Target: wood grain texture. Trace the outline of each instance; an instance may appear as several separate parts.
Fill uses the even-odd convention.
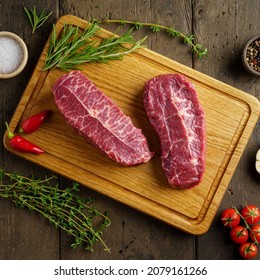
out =
[[[156,259],[157,257],[163,259],[167,258],[178,259],[191,259],[195,257],[195,246],[194,237],[188,234],[183,233],[153,219],[119,203],[110,200],[95,193],[94,195],[98,200],[103,208],[108,210],[114,225],[109,228],[106,235],[106,239],[113,248],[113,253],[108,256],[101,251],[96,251],[92,254],[88,255],[89,258],[134,259]],[[114,4],[111,0],[109,5],[103,1],[67,1],[62,14],[71,14],[82,17],[87,20],[91,16],[98,18],[109,17],[130,19],[134,21],[142,21],[153,22],[156,15],[158,22],[164,23],[165,18],[169,19],[169,24],[178,27],[185,32],[189,33],[187,27],[187,23],[183,18],[183,14],[175,9],[175,7],[184,11],[183,3],[178,0],[170,1],[154,1],[146,0],[130,1],[126,0],[120,1],[120,5],[109,11],[109,6]],[[142,29],[134,33],[136,38],[138,38],[148,35],[146,43],[148,47],[156,49],[159,53],[164,54],[164,50],[167,45],[167,54],[170,58],[174,58],[179,62],[191,63],[191,55],[186,52],[179,41],[160,34],[153,33],[146,29]],[[62,235],[62,244],[61,253],[63,258],[85,258],[85,255],[76,250],[72,251],[68,247],[68,240],[65,235]],[[117,29],[119,25],[104,25],[105,28],[113,31]],[[187,245],[187,250],[183,250],[182,242],[178,242],[178,240],[184,240]],[[161,234],[163,234],[163,241],[159,242]],[[72,5],[75,10],[70,10]],[[160,9],[161,13],[156,12]],[[88,3],[88,8],[85,7]]]
[[[124,58],[123,61],[114,61],[104,65],[94,64],[82,65],[82,71],[128,115],[136,126],[142,129],[146,136],[151,148],[157,154],[148,163],[129,168],[125,168],[117,166],[102,154],[85,142],[81,136],[75,134],[74,130],[66,125],[53,100],[51,87],[64,72],[57,70],[53,70],[49,72],[41,72],[48,47],[47,43],[30,81],[10,122],[10,127],[14,132],[19,128],[19,124],[29,116],[50,107],[54,112],[52,118],[39,131],[27,137],[37,143],[47,152],[43,155],[39,156],[16,152],[8,145],[9,141],[6,133],[4,140],[5,145],[8,150],[50,170],[67,177],[95,190],[180,229],[193,234],[201,234],[207,231],[215,214],[259,115],[259,102],[251,96],[160,55],[147,49],[141,50]],[[198,186],[190,190],[180,190],[170,188],[161,169],[160,152],[160,145],[147,119],[143,106],[142,92],[145,82],[151,78],[164,73],[181,73],[194,83],[206,115],[207,146],[206,153],[206,168],[202,183]],[[65,16],[60,18],[56,25],[58,31],[66,24],[73,24],[85,29],[87,23],[78,17],[70,16]],[[98,35],[103,37],[112,36],[103,29]],[[54,143],[59,143],[58,148]]]
[[[242,49],[248,38],[259,32],[259,25],[256,21],[259,16],[260,7],[259,2],[253,7],[244,1],[203,1],[199,0],[194,2],[194,32],[199,42],[208,47],[209,55],[206,60],[196,61],[194,67],[198,70],[238,88],[260,99],[260,80],[249,75],[243,68],[241,58]],[[255,170],[254,165],[255,154],[260,145],[260,136],[259,124],[254,128],[253,135],[247,145],[242,158],[237,168],[222,202],[220,206],[219,213],[231,205],[235,205],[239,208],[249,203],[259,204],[260,199],[259,184],[259,177]],[[198,253],[200,257],[208,259],[210,254],[208,247],[203,245],[210,243],[213,249],[216,253],[215,259],[228,259],[238,257],[236,250],[229,241],[219,222],[220,213],[215,219],[212,226],[209,231],[209,234],[201,236],[198,240]],[[219,240],[223,240],[225,246],[219,248]]]
[[[243,68],[241,61],[241,53],[244,45],[248,38],[255,34],[259,33],[259,24],[255,24],[255,20],[259,15],[260,6],[258,2],[254,8],[243,1],[220,1],[216,2],[208,1],[195,1],[194,14],[194,27],[195,33],[199,41],[203,44],[207,44],[209,51],[209,57],[205,60],[195,63],[195,69],[221,80],[252,95],[259,99],[259,80],[249,75]],[[250,203],[259,204],[260,199],[259,188],[259,177],[255,172],[254,165],[255,153],[260,145],[259,132],[259,124],[254,128],[253,135],[247,145],[246,149],[233,177],[220,207],[219,212],[232,205],[236,205],[238,208]],[[226,247],[219,248],[219,237],[223,240],[227,240],[226,235],[218,221],[219,215],[213,222],[208,235],[201,236],[198,240],[198,253],[201,258],[209,258],[210,253],[204,244],[210,242],[215,250],[217,259],[221,259],[221,255],[227,256],[223,259],[228,259],[230,255],[235,254],[237,250],[228,242],[226,242]]]
[[[23,5],[33,9],[34,1],[27,0],[23,2],[15,1],[6,1],[1,3],[0,16],[0,22],[1,30],[11,31],[22,37],[28,47],[29,55],[28,62],[24,70],[21,74],[14,78],[6,80],[0,80],[0,127],[1,139],[4,133],[5,129],[4,121],[9,121],[17,105],[34,69],[36,63],[47,40],[52,28],[51,21],[55,19],[56,3],[56,1],[47,3],[41,0],[37,2],[37,9],[45,9],[48,11],[54,11],[54,14],[50,17],[50,21],[46,22],[44,29],[40,29],[32,36],[32,30],[23,10]],[[0,241],[1,239],[0,259],[56,259],[60,257],[59,246],[59,231],[54,228],[49,223],[28,211],[16,208],[12,202],[1,199],[0,202]],[[6,151],[1,143],[0,154],[0,165],[8,171],[19,172],[28,176],[34,175],[40,177],[43,171],[48,176],[48,171],[21,158],[13,155]]]
[[[45,43],[50,33],[52,23],[62,15],[72,14],[87,20],[92,16],[99,19],[104,17],[156,22],[175,27],[186,34],[193,33],[198,42],[209,49],[209,56],[199,61],[190,53],[190,49],[183,44],[181,40],[168,37],[162,33],[153,33],[146,29],[142,29],[134,34],[137,38],[148,34],[147,46],[159,53],[242,90],[260,99],[260,80],[249,76],[244,70],[240,62],[240,54],[242,46],[249,37],[259,32],[259,0],[250,0],[250,5],[245,1],[240,0],[236,1],[168,0],[161,1],[149,0],[98,0],[36,1],[26,0],[21,3],[15,0],[1,2],[0,19],[0,29],[14,32],[23,37],[29,47],[29,60],[26,69],[18,76],[10,80],[0,80],[0,98],[1,138],[5,130],[3,121],[10,120],[33,71]],[[66,233],[60,232],[33,213],[15,208],[12,203],[1,199],[0,204],[0,259],[7,259],[111,259],[232,259],[240,259],[236,247],[231,244],[227,232],[220,226],[219,217],[222,210],[232,205],[241,206],[247,203],[256,203],[260,202],[259,181],[259,176],[254,169],[254,158],[256,150],[260,145],[260,128],[257,124],[247,145],[240,162],[208,233],[196,237],[188,234],[94,191],[87,188],[81,188],[81,196],[93,196],[99,209],[107,210],[112,221],[111,226],[106,230],[104,237],[111,249],[111,255],[106,253],[97,246],[92,254],[81,248],[74,250],[70,248],[71,239]],[[45,169],[7,151],[1,142],[1,151],[0,164],[10,171],[16,171],[28,175],[43,176],[50,173]],[[22,9],[23,4],[30,8],[36,4],[36,8],[54,12],[50,19],[32,36],[30,27]],[[62,186],[72,183],[61,175],[58,179]],[[115,30],[119,25],[104,25],[106,29]]]

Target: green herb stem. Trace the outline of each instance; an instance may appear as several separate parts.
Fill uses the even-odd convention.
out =
[[[126,55],[138,49],[143,47],[142,44],[146,38],[136,41],[132,35],[132,29],[120,36],[116,36],[114,35],[108,38],[104,38],[100,40],[93,37],[98,36],[97,32],[101,29],[100,28],[97,22],[92,22],[86,29],[81,32],[79,28],[72,25],[64,25],[64,26],[58,37],[55,26],[53,26],[53,31],[50,40],[49,48],[46,57],[43,71],[55,68],[59,68],[66,71],[73,69],[79,69],[79,65],[89,62],[99,62],[106,63],[110,60],[121,59]]]
[[[200,59],[205,56],[207,55],[207,48],[203,49],[202,45],[194,43],[194,36],[192,35],[186,35],[183,33],[179,31],[174,28],[158,24],[146,22],[140,22],[127,20],[113,19],[106,19],[102,20],[95,20],[99,23],[118,23],[122,25],[124,25],[128,24],[132,26],[137,30],[142,28],[143,27],[150,27],[148,28],[154,32],[158,32],[162,30],[166,32],[169,36],[176,37],[180,37],[183,39],[184,43],[190,46],[193,53],[195,53],[198,57]]]
[[[55,176],[47,177],[43,179],[29,178],[18,174],[5,172],[3,169],[0,169],[0,197],[9,198],[14,202],[17,207],[25,208],[38,213],[44,217],[56,226],[67,232],[70,235],[74,237],[74,242],[70,245],[74,248],[84,243],[86,249],[92,251],[94,243],[99,242],[103,245],[104,249],[109,252],[109,249],[102,238],[103,230],[110,225],[110,221],[106,214],[103,214],[92,206],[93,199],[90,198],[86,200],[81,199],[78,195],[79,187],[78,183],[73,183],[73,187],[68,187],[64,189],[60,189],[57,184],[53,186],[52,181],[57,178]],[[4,184],[4,180],[9,182]]]
[[[38,16],[36,8],[34,5],[33,9],[27,9],[24,5],[24,10],[27,16],[32,28],[32,32],[33,34],[36,30],[38,28],[43,25],[45,21],[49,18],[52,13],[51,11],[49,14],[45,14],[45,10],[42,10],[39,14]]]

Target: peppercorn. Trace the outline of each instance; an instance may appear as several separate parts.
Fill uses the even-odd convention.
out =
[[[246,61],[247,61],[249,66],[254,70],[260,73],[260,39],[256,39],[258,40],[253,41],[249,46],[246,53]]]

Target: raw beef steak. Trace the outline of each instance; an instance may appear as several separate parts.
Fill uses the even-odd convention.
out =
[[[131,166],[147,162],[154,155],[149,150],[146,139],[139,128],[135,128],[129,117],[126,116],[118,106],[95,86],[86,76],[79,71],[73,71],[64,75],[56,81],[52,89],[56,103],[60,111],[65,116],[65,121],[73,127],[88,141],[97,147],[113,160],[117,163],[126,166]]]
[[[183,75],[177,74],[165,74],[151,79],[146,83],[144,93],[144,103],[147,114],[152,125],[158,134],[161,146],[161,153],[162,167],[170,185],[174,187],[185,188],[190,188],[195,186],[201,182],[204,171],[205,163],[205,157],[206,141],[204,112],[200,104],[193,84],[186,79]]]

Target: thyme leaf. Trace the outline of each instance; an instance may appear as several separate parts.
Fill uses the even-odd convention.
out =
[[[96,20],[97,22],[102,23],[118,23],[122,25],[126,25],[128,24],[132,26],[137,30],[142,28],[143,27],[148,27],[151,31],[155,33],[156,32],[165,31],[169,36],[176,37],[180,37],[182,38],[184,43],[191,47],[192,52],[197,55],[198,58],[201,59],[205,56],[207,56],[207,48],[204,48],[199,44],[194,43],[194,36],[192,35],[187,35],[179,31],[172,27],[166,26],[160,24],[144,22],[131,21],[127,20],[117,19],[106,19],[102,20]]]
[[[72,249],[84,244],[86,250],[93,251],[93,247],[95,243],[100,242],[106,251],[110,251],[102,238],[103,230],[110,225],[110,220],[106,213],[101,213],[100,211],[93,207],[93,199],[91,198],[84,200],[78,196],[79,186],[77,183],[73,183],[72,187],[69,187],[61,189],[58,184],[53,182],[56,178],[55,176],[43,178],[26,177],[19,174],[5,172],[4,169],[0,168],[0,197],[11,199],[17,207],[23,208],[36,212],[47,219],[50,222],[55,225],[56,228],[60,228],[66,232],[74,238],[74,242],[71,245]]]
[[[24,10],[27,16],[32,28],[32,33],[34,33],[36,29],[43,25],[44,23],[49,17],[52,13],[51,11],[49,14],[45,14],[45,10],[42,10],[38,16],[36,8],[34,5],[33,9],[27,9],[24,5]]]
[[[92,22],[89,27],[82,31],[79,28],[72,25],[65,25],[59,36],[57,34],[55,26],[53,26],[53,30],[43,69],[43,71],[55,68],[59,68],[66,71],[73,69],[79,69],[80,64],[88,62],[97,62],[106,63],[110,60],[115,60],[122,59],[124,55],[126,55],[138,49],[143,47],[142,44],[146,38],[136,41],[134,39],[132,35],[132,29],[119,36],[114,35],[108,38],[104,38],[100,41],[93,38],[100,29],[100,28],[97,22]]]

